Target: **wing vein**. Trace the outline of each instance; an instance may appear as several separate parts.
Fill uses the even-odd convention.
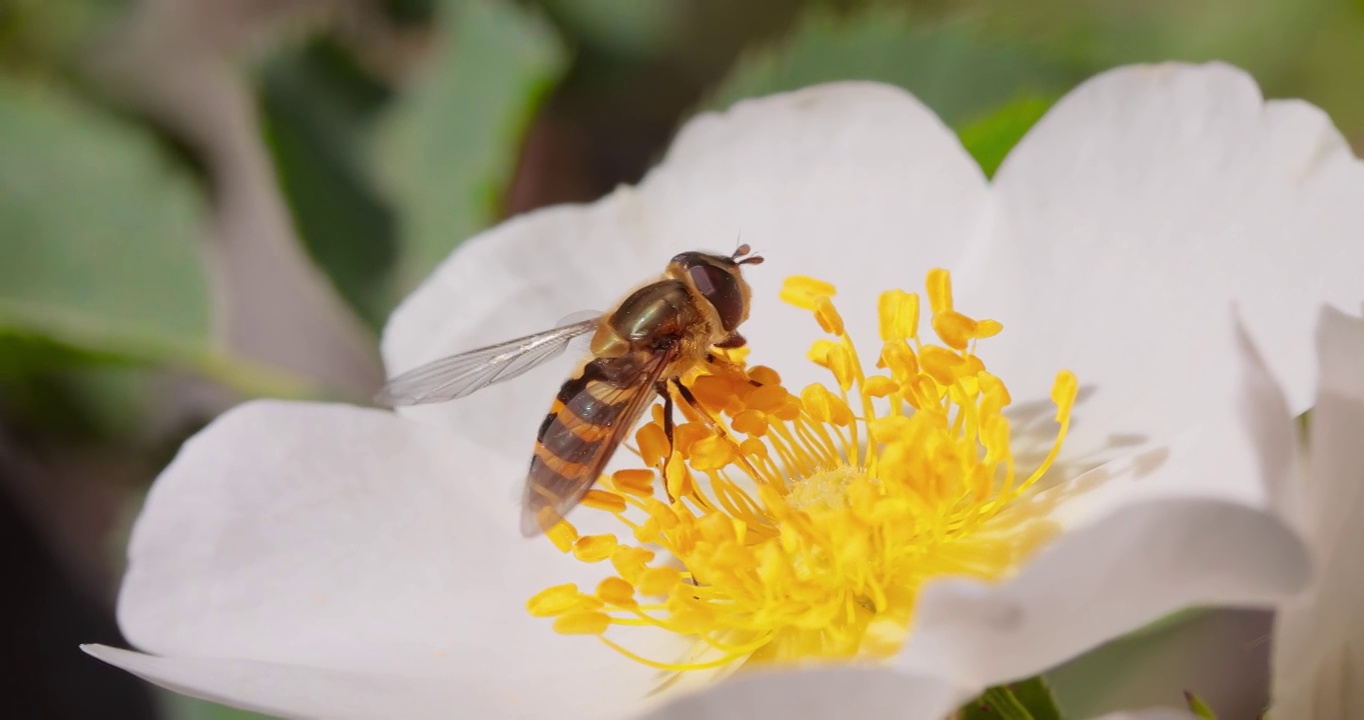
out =
[[[375,397],[376,402],[394,407],[447,401],[464,397],[490,385],[514,378],[563,353],[572,340],[595,330],[600,320],[594,318],[433,361],[401,374],[387,383]]]

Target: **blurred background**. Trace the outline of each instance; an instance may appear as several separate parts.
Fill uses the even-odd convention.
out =
[[[589,201],[644,174],[688,116],[751,96],[847,77],[901,84],[932,106],[989,173],[1052,102],[1082,79],[1108,67],[1138,61],[1222,59],[1250,70],[1270,97],[1303,97],[1326,110],[1355,147],[1364,147],[1364,0],[910,0],[0,0],[0,573],[0,717],[238,719],[255,716],[162,693],[79,653],[78,642],[123,644],[112,616],[128,530],[149,484],[184,439],[224,409],[247,398],[265,396],[366,401],[382,379],[377,334],[395,303],[464,238],[508,216],[552,203]],[[1250,717],[1262,706],[1268,617],[1261,612],[1189,612],[1096,652],[1051,675],[1065,707],[1082,712],[1198,691],[1228,718]]]

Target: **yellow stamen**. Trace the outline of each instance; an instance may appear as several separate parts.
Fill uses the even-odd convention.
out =
[[[933,270],[925,282],[935,343],[919,338],[920,295],[897,290],[882,293],[878,305],[881,347],[869,376],[832,300],[836,288],[813,278],[791,278],[781,290],[783,300],[811,312],[828,337],[815,340],[807,357],[832,373],[832,385],[812,384],[793,394],[771,368],[745,366],[745,350],[733,351],[682,378],[703,409],[678,406],[687,419],[676,426],[670,446],[659,411],[634,436],[642,467],[617,471],[584,498],[583,506],[616,517],[629,533],[579,536],[567,521],[547,533],[558,549],[588,563],[609,559],[615,571],[587,595],[573,585],[552,586],[527,602],[531,615],[553,618],[557,633],[594,635],[627,657],[664,671],[681,672],[729,665],[890,656],[904,643],[920,587],[931,578],[954,575],[994,580],[1011,574],[1056,531],[1035,499],[1036,484],[1057,459],[1079,385],[1069,371],[1058,372],[1051,394],[1058,428],[1048,454],[1023,480],[1016,475],[1007,408],[1012,400],[1003,381],[988,371],[975,347],[1003,329],[997,321],[972,318],[955,309],[947,270]],[[613,627],[643,626],[694,638],[694,651],[681,658],[646,658],[606,636]]]

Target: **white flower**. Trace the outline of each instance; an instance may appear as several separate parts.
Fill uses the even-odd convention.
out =
[[[1310,419],[1310,441],[1305,482],[1301,483],[1301,524],[1316,565],[1316,579],[1309,591],[1280,608],[1274,633],[1272,715],[1277,720],[1348,720],[1364,716],[1364,577],[1359,560],[1364,550],[1364,405],[1364,322],[1327,308],[1322,314],[1317,336],[1319,383],[1315,406]],[[1293,436],[1292,418],[1282,411],[1269,417],[1281,427],[1280,435]],[[1275,392],[1268,381],[1262,394],[1271,408]]]
[[[806,314],[776,302],[784,277],[814,274],[835,284],[848,335],[874,356],[880,291],[917,288],[931,267],[951,269],[958,309],[998,319],[1005,332],[981,343],[980,355],[1014,398],[1013,451],[1025,478],[1056,434],[1049,395],[1060,368],[1080,380],[1073,421],[1044,491],[1020,493],[1005,508],[1039,522],[983,526],[954,549],[989,550],[988,557],[951,557],[975,579],[937,577],[855,603],[873,613],[886,603],[914,616],[907,642],[891,636],[884,666],[807,672],[798,686],[816,696],[843,698],[850,710],[895,706],[903,717],[931,717],[986,685],[1030,675],[1176,609],[1195,604],[1267,605],[1298,591],[1308,579],[1305,551],[1282,502],[1288,469],[1281,448],[1262,444],[1252,417],[1241,414],[1242,356],[1228,322],[1234,302],[1296,413],[1311,399],[1310,319],[1322,303],[1348,304],[1364,296],[1364,171],[1320,110],[1295,102],[1265,102],[1243,72],[1214,65],[1125,68],[1093,79],[1062,100],[1017,147],[991,183],[937,118],[901,90],[861,82],[830,85],[746,103],[687,124],[663,164],[642,183],[589,206],[549,208],[510,221],[465,244],[394,314],[383,346],[391,371],[544,327],[573,310],[607,307],[630,284],[655,274],[676,251],[753,243],[768,262],[747,272],[756,297],[745,331],[756,360],[777,368],[791,389],[828,376],[803,358],[818,331]],[[133,535],[118,615],[125,634],[148,655],[98,647],[90,652],[170,688],[279,714],[338,717],[625,717],[658,703],[658,672],[588,637],[558,635],[525,602],[548,586],[572,582],[591,589],[611,568],[575,562],[547,542],[521,539],[516,501],[534,433],[567,368],[545,367],[457,402],[393,413],[333,405],[256,402],[228,413],[190,442],[155,485]],[[685,659],[696,642],[666,632],[612,625],[608,637],[647,659]],[[570,518],[586,530],[622,532],[610,517],[584,509]],[[942,568],[945,561],[911,540],[903,548]],[[742,680],[713,692],[743,694],[764,681]],[[856,706],[867,683],[880,685],[869,706]],[[1046,536],[1010,534],[1045,524]]]

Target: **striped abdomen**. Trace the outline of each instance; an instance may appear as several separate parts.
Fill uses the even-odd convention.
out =
[[[562,519],[562,515],[579,502],[595,482],[618,447],[652,401],[655,384],[672,359],[673,352],[639,353],[615,358],[595,358],[586,363],[579,373],[564,383],[539,430],[528,474],[523,509],[522,531],[528,536],[543,532]]]

